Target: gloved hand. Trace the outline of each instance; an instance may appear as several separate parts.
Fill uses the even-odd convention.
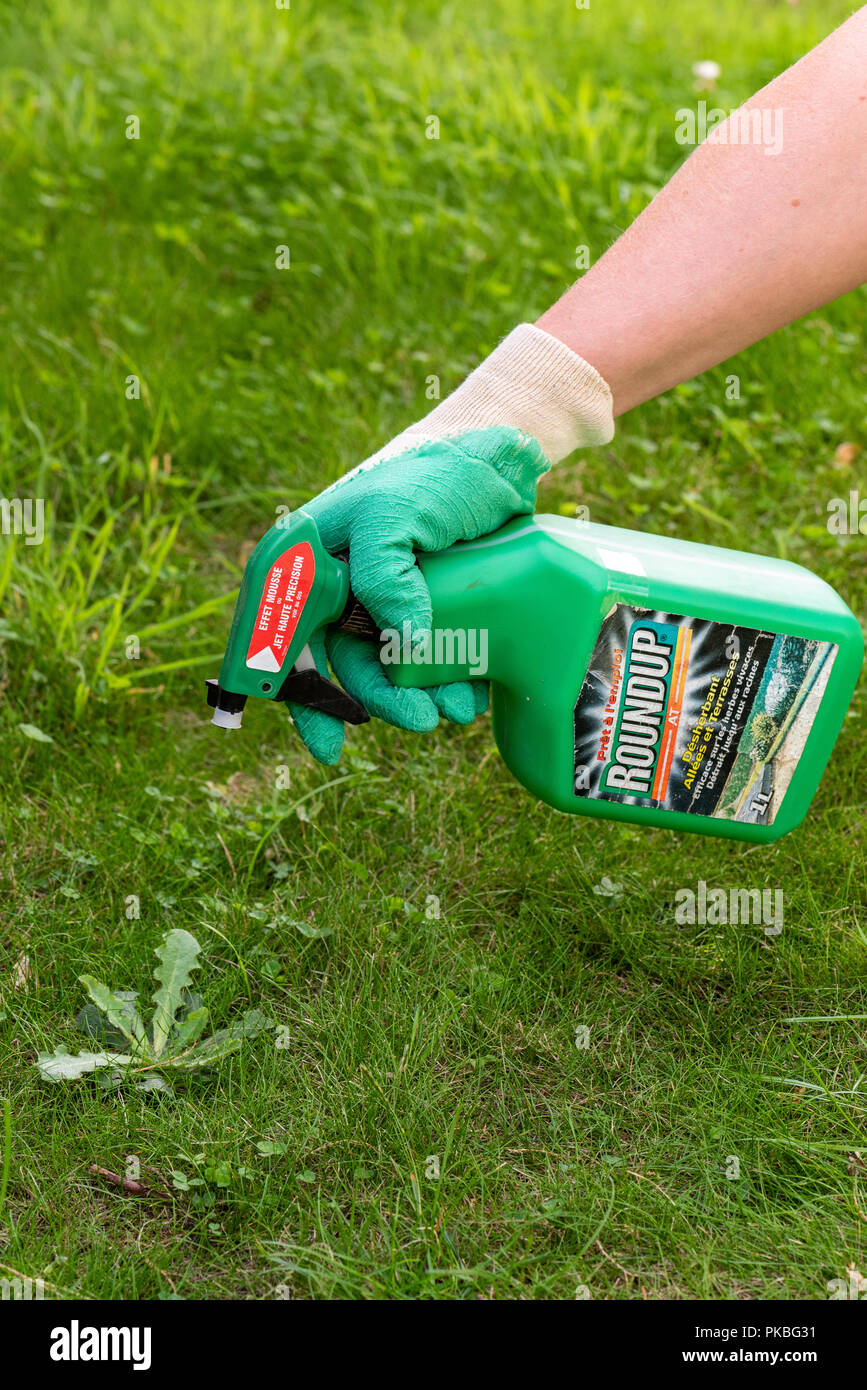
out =
[[[430,596],[413,551],[437,551],[495,530],[514,515],[533,512],[538,477],[578,445],[607,442],[613,436],[612,394],[597,372],[562,343],[531,324],[520,325],[462,385],[423,420],[307,504],[303,510],[315,518],[324,546],[334,552],[348,549],[351,589],[379,626],[403,632],[407,621],[414,641],[430,630],[432,615]],[[309,645],[318,669],[327,677],[329,660],[340,683],[369,713],[399,727],[422,733],[436,727],[440,714],[457,723],[468,723],[487,706],[487,683],[477,680],[415,690],[391,684],[375,647],[345,632],[317,633]],[[339,760],[344,733],[342,720],[290,703],[292,717],[305,744],[319,761],[331,765]]]

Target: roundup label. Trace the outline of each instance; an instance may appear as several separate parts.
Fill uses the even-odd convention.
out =
[[[246,658],[246,667],[275,674],[280,671],[306,601],[312,588],[315,571],[315,559],[310,543],[300,542],[283,552],[273,564],[266,577]]]
[[[837,649],[830,643],[617,604],[604,620],[574,712],[574,795],[759,824],[771,824],[782,803],[820,705]]]

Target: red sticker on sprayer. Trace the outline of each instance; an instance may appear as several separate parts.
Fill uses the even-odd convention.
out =
[[[306,601],[312,588],[315,571],[315,559],[310,543],[301,542],[282,553],[272,566],[267,576],[246,658],[246,667],[257,670],[276,673],[280,671]]]

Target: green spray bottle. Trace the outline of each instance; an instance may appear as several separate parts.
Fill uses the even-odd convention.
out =
[[[396,685],[423,686],[483,676],[491,681],[494,736],[510,771],[533,795],[561,811],[759,842],[773,841],[799,824],[808,809],[848,708],[865,653],[860,625],[832,587],[798,564],[550,515],[517,516],[492,535],[416,557],[432,596],[432,641],[414,647],[407,634],[380,634],[351,593],[346,560],[324,550],[314,519],[301,510],[283,518],[262,537],[245,569],[219,680],[208,682],[208,699],[219,727],[237,728],[247,696],[296,701],[360,724],[369,716],[352,698],[316,671],[307,643],[318,628],[335,624],[382,643],[381,656]]]

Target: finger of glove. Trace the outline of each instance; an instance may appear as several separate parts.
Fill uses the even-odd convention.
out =
[[[427,691],[440,713],[451,722],[463,725],[472,723],[478,712],[476,695],[472,686],[483,683],[477,682],[459,681],[427,688]]]
[[[488,707],[490,694],[489,683],[484,680],[475,680],[470,682],[473,692],[475,707],[475,711],[477,715],[485,713]]]
[[[517,512],[532,512],[535,504],[538,479],[552,467],[535,437],[510,427],[491,427],[465,432],[451,440],[465,455],[492,468],[509,488],[514,489],[515,501],[512,509]]]
[[[372,715],[392,725],[415,732],[428,732],[438,725],[438,714],[436,705],[425,690],[396,687],[388,678],[379,659],[378,649],[373,645],[342,632],[332,632],[328,638],[328,652],[333,667],[343,687]]]
[[[343,721],[325,713],[290,701],[289,710],[298,733],[307,748],[318,762],[331,766],[338,764],[344,741],[345,727]],[[309,646],[317,668],[322,675],[329,679],[329,673],[324,635],[320,630],[311,637]]]
[[[349,543],[349,518],[352,513],[351,501],[352,487],[348,489],[349,494],[348,498],[345,490],[348,479],[343,478],[322,493],[305,503],[302,510],[314,518],[319,536],[325,548],[333,553],[346,549]]]
[[[393,522],[386,508],[366,515],[353,529],[350,539],[350,581],[353,592],[381,629],[395,631],[403,640],[405,623],[409,623],[409,632],[413,639],[431,630],[432,606],[429,590],[415,559],[410,538],[404,539],[392,530]]]

